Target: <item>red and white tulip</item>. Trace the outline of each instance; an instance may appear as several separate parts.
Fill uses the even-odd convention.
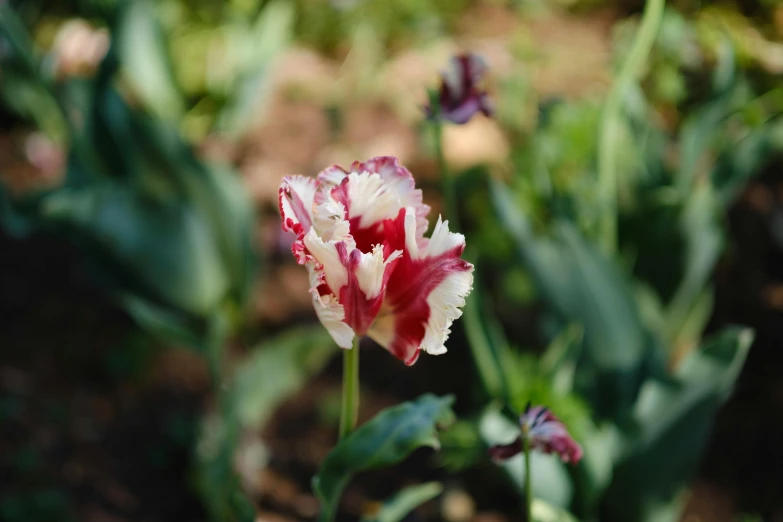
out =
[[[413,176],[392,157],[377,157],[364,162],[354,162],[348,171],[336,165],[325,169],[315,179],[297,175],[285,177],[279,191],[279,205],[285,231],[293,231],[297,237],[292,246],[292,251],[298,262],[305,265],[309,271],[313,301],[318,318],[341,348],[351,349],[355,336],[368,335],[409,366],[416,361],[421,351],[431,354],[445,354],[451,323],[458,318],[472,285],[473,265],[461,259],[465,244],[464,235],[448,231],[448,222],[439,219],[430,237],[425,239],[430,208],[423,203],[421,190],[416,189]]]

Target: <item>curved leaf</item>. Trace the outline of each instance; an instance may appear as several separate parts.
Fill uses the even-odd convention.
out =
[[[175,81],[162,28],[155,12],[155,3],[145,0],[128,2],[120,21],[117,40],[121,61],[124,65],[127,79],[138,93],[145,104],[156,116],[172,121],[177,121],[184,111],[184,104]]]
[[[430,394],[426,394],[411,402],[407,402],[385,410],[337,444],[323,460],[320,470],[313,480],[313,489],[321,504],[321,520],[331,520],[337,509],[342,492],[354,474],[358,472],[392,465],[401,461],[417,449],[424,446],[439,448],[436,430],[437,426],[452,422],[455,418],[451,406],[454,400],[453,396],[439,397]]]
[[[743,365],[753,338],[753,332],[747,328],[729,327],[707,341],[702,348],[689,354],[680,364],[675,372],[676,383],[661,383],[650,380],[643,387],[633,413],[637,428],[632,447],[623,461],[616,467],[612,483],[605,497],[605,507],[615,520],[652,520],[657,508],[668,503],[691,477],[696,469],[717,411],[729,395]]]
[[[232,405],[236,412],[237,418],[243,428],[256,429],[263,426],[280,402],[300,389],[311,376],[319,371],[338,350],[324,328],[319,324],[311,327],[301,328],[283,334],[264,342],[238,367],[232,392]]]
[[[401,522],[412,511],[420,505],[436,497],[441,494],[443,487],[439,482],[429,482],[427,483],[410,486],[401,490],[395,495],[386,501],[377,512],[370,516],[366,516],[362,518],[362,522]]]
[[[531,505],[533,522],[578,522],[578,520],[572,515],[566,511],[550,504],[540,499],[534,498]]]

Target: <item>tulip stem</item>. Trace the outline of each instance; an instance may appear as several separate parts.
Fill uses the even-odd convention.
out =
[[[431,120],[431,125],[433,132],[434,147],[438,169],[442,182],[443,195],[445,202],[445,207],[446,217],[449,222],[451,230],[459,230],[459,217],[457,209],[455,181],[448,169],[443,149],[443,120],[440,114],[440,108],[438,94],[435,90],[430,93],[430,106],[433,113]]]
[[[532,513],[532,495],[531,472],[531,451],[527,436],[523,435],[522,440],[525,467],[524,472],[525,505],[526,522],[533,522]]]
[[[352,432],[356,427],[358,418],[359,396],[359,348],[360,336],[355,336],[352,349],[347,350],[343,350],[343,381],[342,404],[340,422],[340,439],[344,438]]]

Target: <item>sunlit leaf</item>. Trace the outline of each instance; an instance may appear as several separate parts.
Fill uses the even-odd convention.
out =
[[[284,399],[302,387],[310,376],[320,370],[329,359],[337,353],[334,343],[324,328],[319,325],[308,328],[299,328],[263,342],[247,360],[243,361],[236,374],[232,395],[239,422],[246,428],[256,428],[261,427],[277,405]]]
[[[565,510],[551,505],[543,500],[538,498],[534,498],[531,507],[533,522],[580,522],[576,518]]]
[[[184,104],[177,87],[172,70],[162,28],[155,10],[155,3],[148,0],[136,0],[127,3],[121,12],[117,40],[120,58],[125,70],[125,76],[150,110],[157,116],[174,122],[183,114]]]
[[[439,482],[430,482],[404,488],[391,498],[383,503],[377,512],[370,516],[361,517],[363,522],[400,522],[405,519],[408,514],[420,505],[436,497],[441,494],[443,487]]]
[[[234,54],[244,58],[242,66],[243,71],[236,85],[229,104],[220,115],[218,125],[221,131],[235,137],[242,134],[252,122],[257,121],[261,115],[259,109],[267,97],[271,78],[271,68],[275,60],[282,52],[292,39],[295,9],[294,2],[276,0],[266,4],[250,32],[241,40],[237,42]]]

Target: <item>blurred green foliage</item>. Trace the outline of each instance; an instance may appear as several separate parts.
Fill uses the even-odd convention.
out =
[[[696,11],[676,1],[664,14],[643,80],[622,93],[620,132],[613,147],[618,173],[619,252],[609,255],[601,248],[600,218],[605,209],[597,183],[598,132],[604,115],[604,98],[537,98],[529,74],[511,74],[497,85],[498,117],[511,146],[503,168],[475,167],[459,176],[460,205],[467,219],[469,256],[477,267],[477,279],[462,321],[483,391],[464,417],[439,437],[446,470],[466,472],[486,459],[486,446],[509,441],[518,433],[516,417],[528,400],[551,407],[585,448],[585,461],[573,469],[541,454],[533,458],[536,517],[543,521],[570,520],[569,509],[584,521],[673,520],[716,412],[731,390],[752,341],[752,332],[732,326],[704,339],[713,301],[711,274],[726,249],[725,213],[748,181],[783,150],[783,92],[776,84],[781,44],[772,40],[774,2],[760,3],[753,19],[726,5]],[[302,388],[335,352],[324,330],[297,328],[262,342],[227,375],[223,358],[225,339],[241,325],[258,259],[250,244],[254,217],[250,203],[230,166],[205,163],[191,146],[214,134],[236,143],[262,115],[270,94],[270,70],[283,50],[293,43],[310,46],[334,58],[361,51],[375,61],[433,38],[451,34],[472,5],[503,4],[511,17],[553,7],[550,2],[480,2],[476,0],[351,0],[111,1],[75,1],[55,10],[36,0],[0,5],[0,64],[3,108],[68,151],[66,175],[62,185],[20,197],[0,188],[0,225],[14,236],[42,232],[66,236],[85,253],[97,278],[138,323],[159,339],[194,346],[208,358],[218,393],[217,408],[203,421],[194,480],[213,521],[253,520],[255,510],[242,491],[234,459],[242,434],[256,433],[286,397]],[[386,412],[354,434],[377,452],[373,465],[399,461],[420,444],[436,445],[433,427],[450,402],[428,396]],[[50,45],[63,13],[87,17],[111,36],[108,52],[93,75],[58,77]],[[327,457],[316,491],[332,510],[350,474],[368,467],[346,441]],[[59,491],[42,490],[2,499],[0,514],[10,520],[66,519]],[[441,489],[426,483],[390,499],[378,514],[378,520],[396,520]],[[635,16],[616,22],[612,36],[615,62],[619,64],[639,25]],[[578,12],[601,7],[630,7],[621,2],[565,0],[555,3]],[[518,492],[524,487],[520,458],[502,466]],[[528,314],[538,345],[518,339],[522,314]],[[118,351],[113,363],[118,373],[134,371]],[[11,416],[19,405],[4,399],[0,413]],[[401,435],[393,429],[397,422],[410,422],[412,430]],[[36,464],[22,453],[16,464],[22,469]],[[401,444],[386,454],[388,440]]]
[[[298,16],[297,25],[297,33],[303,43],[311,45],[325,52],[345,51],[344,45],[359,27],[369,27],[377,42],[385,48],[397,49],[402,45],[408,47],[418,39],[427,39],[442,35],[454,24],[459,16],[471,2],[470,0],[393,0],[382,2],[375,2],[363,0],[296,0]]]
[[[401,522],[408,516],[413,509],[426,502],[438,496],[443,491],[443,486],[437,482],[431,482],[422,484],[406,487],[381,505],[376,513],[361,518],[363,522]]]
[[[482,271],[481,256],[476,261],[480,277],[464,322],[487,393],[509,406],[512,419],[520,410],[517,394],[537,399],[572,418],[565,421],[585,446],[585,460],[570,477],[551,462],[533,460],[536,496],[573,511],[584,520],[675,520],[682,503],[680,492],[694,472],[713,419],[738,376],[753,337],[747,329],[727,328],[705,342],[702,338],[712,308],[711,274],[725,247],[723,221],[728,208],[750,178],[783,149],[779,98],[738,66],[730,38],[701,48],[695,31],[678,12],[667,11],[645,80],[626,93],[622,101],[619,141],[612,144],[619,171],[617,219],[620,225],[620,253],[610,257],[601,249],[600,217],[605,210],[597,185],[596,154],[602,103],[593,100],[544,102],[539,108],[538,126],[530,130],[514,128],[513,171],[508,184],[485,172],[488,190],[472,198],[491,197],[506,240],[496,239],[492,219],[479,215],[480,233],[492,234],[495,245],[510,244],[547,308],[539,322],[542,333],[554,342],[576,326],[583,327],[584,337],[570,335],[572,348],[554,357],[552,348],[515,366],[513,352],[501,332],[512,325],[498,324],[491,305],[480,306],[482,277],[490,282],[498,278],[492,266],[502,266],[515,256],[505,248],[481,250],[490,267]],[[513,434],[513,420],[501,421],[498,410],[489,410],[479,422],[485,444],[508,442]],[[517,461],[503,465],[521,490],[523,478]],[[667,121],[660,117],[667,106],[677,105],[678,120]],[[704,87],[696,96],[685,86],[699,78]],[[586,402],[587,408],[570,407],[569,395]],[[548,373],[537,366],[553,360]],[[619,48],[627,47],[627,38],[619,35]],[[565,394],[561,400],[552,394],[556,389]],[[463,445],[460,455],[472,454]],[[526,291],[521,303],[531,301]]]
[[[13,234],[28,234],[38,229],[67,236],[84,248],[103,282],[138,322],[151,331],[209,352],[209,339],[239,320],[248,292],[253,266],[250,233],[253,214],[235,175],[225,166],[207,165],[196,158],[190,146],[183,142],[172,125],[156,120],[129,104],[117,86],[123,47],[114,40],[94,79],[75,77],[59,81],[47,75],[21,23],[7,5],[0,12],[0,32],[12,46],[4,64],[4,74],[16,79],[2,90],[8,100],[24,101],[23,92],[34,92],[45,101],[46,112],[34,113],[40,106],[36,97],[10,107],[24,117],[33,114],[36,120],[60,122],[66,134],[60,139],[71,146],[63,185],[17,198],[3,190],[0,201],[3,225]],[[135,3],[131,8],[116,12],[117,34],[137,15]]]

